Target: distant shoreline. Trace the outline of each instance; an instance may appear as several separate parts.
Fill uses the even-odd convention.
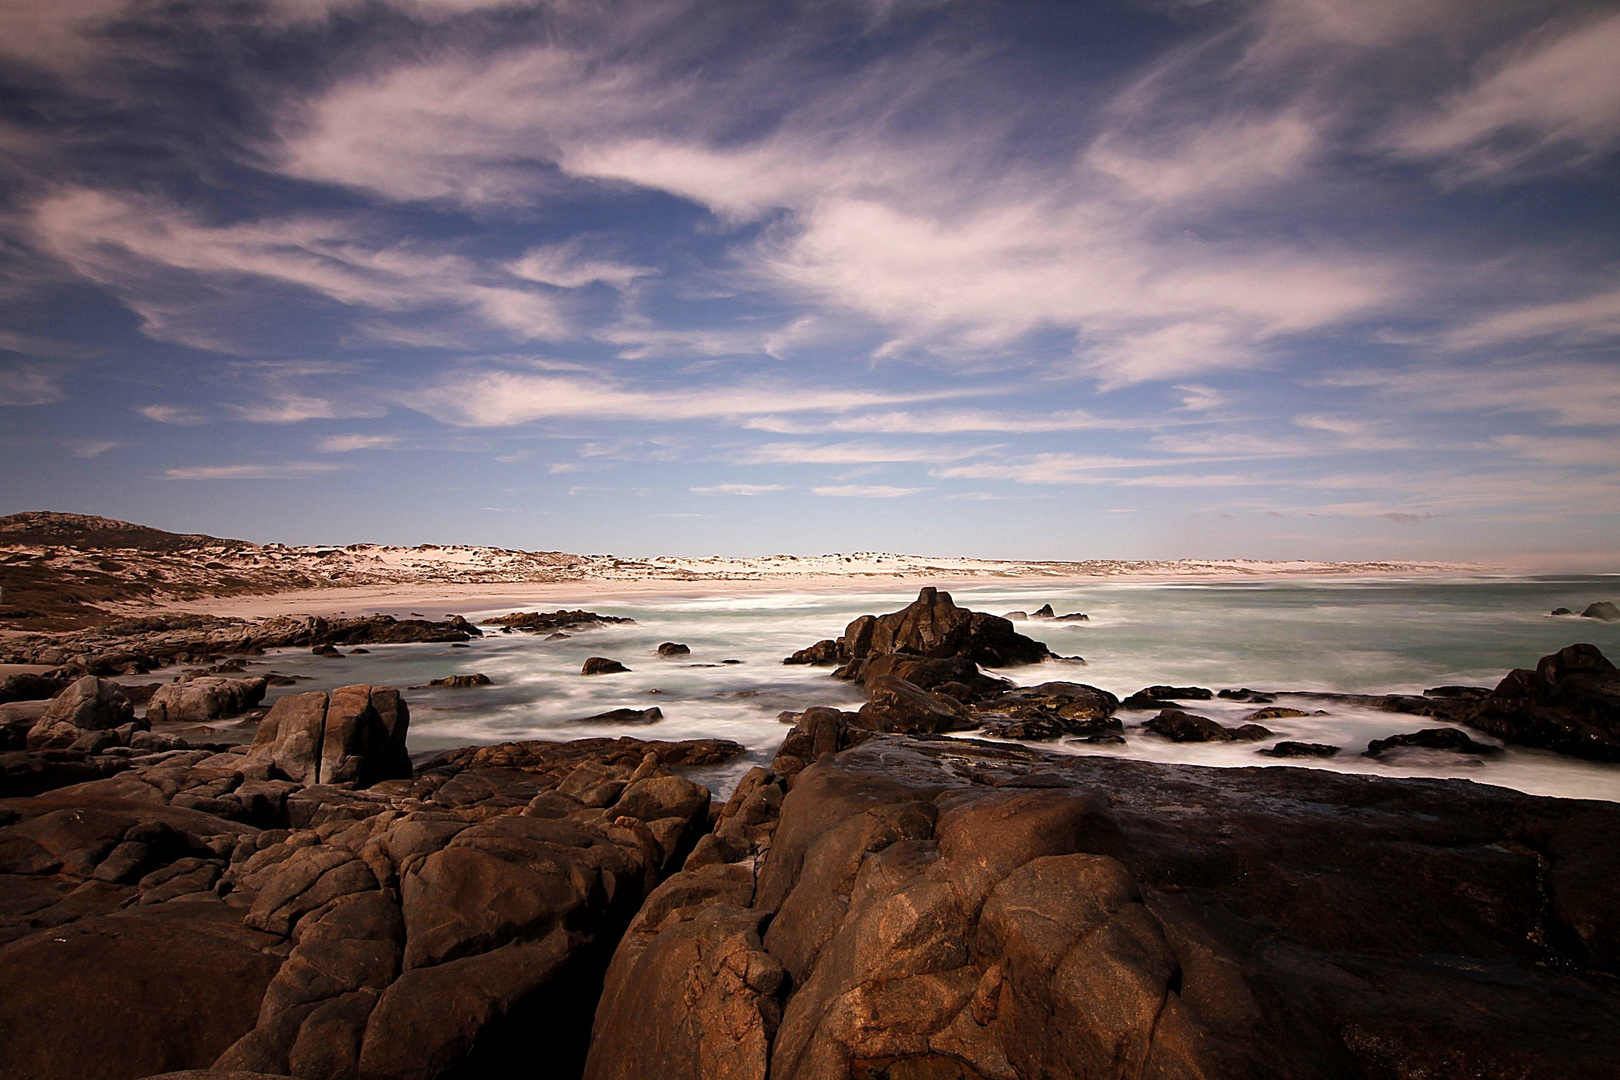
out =
[[[1212,583],[1459,577],[1503,573],[1502,569],[1469,564],[1288,564],[1291,569],[1268,572],[1251,569],[1241,573],[1218,573],[1199,563],[1200,569],[1122,571],[1105,574],[986,573],[972,574],[930,573],[918,570],[896,573],[862,571],[840,574],[626,578],[536,582],[444,581],[350,585],[178,600],[152,605],[127,605],[124,614],[186,612],[254,620],[287,614],[334,615],[378,614],[439,616],[475,609],[591,606],[608,600],[653,597],[702,597],[726,594],[876,592],[906,590],[930,584],[947,590],[1001,585],[1026,588],[1047,585],[1057,588],[1122,583]]]

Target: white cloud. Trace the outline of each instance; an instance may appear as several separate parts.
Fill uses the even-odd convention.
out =
[[[205,223],[171,205],[137,197],[79,188],[53,194],[35,206],[31,224],[38,244],[86,277],[108,287],[145,318],[150,334],[208,347],[231,349],[231,327],[219,318],[230,313],[219,290],[236,289],[250,299],[256,286],[242,280],[257,278],[316,293],[342,305],[378,312],[400,313],[433,308],[461,309],[523,340],[566,336],[568,322],[557,300],[497,268],[481,266],[461,256],[431,251],[409,242],[379,242],[342,220],[301,217],[220,225]],[[210,283],[203,290],[178,284],[174,274],[196,274]]]
[[[316,444],[316,450],[325,453],[342,453],[373,449],[391,449],[399,446],[400,440],[397,436],[376,435],[346,434],[322,437]]]
[[[136,412],[150,420],[170,425],[191,426],[209,423],[209,418],[199,411],[188,407],[159,404],[137,407]]]
[[[1496,61],[1471,86],[1441,103],[1434,111],[1409,121],[1389,135],[1390,144],[1404,154],[1439,160],[1442,174],[1455,179],[1506,178],[1527,170],[1578,163],[1614,150],[1620,138],[1620,15],[1601,16],[1514,49]]]
[[[598,282],[608,284],[622,290],[628,287],[638,278],[655,273],[650,269],[582,255],[580,241],[570,243],[533,248],[507,267],[514,275],[522,279],[564,288],[575,288]]]
[[[1335,373],[1320,380],[1327,386],[1365,387],[1381,393],[1389,402],[1416,413],[1513,412],[1540,414],[1555,425],[1620,427],[1620,370],[1613,365],[1566,362],[1542,362],[1469,366],[1433,365],[1401,371],[1368,371]]]
[[[1061,484],[1118,483],[1118,477],[1109,475],[1123,470],[1162,466],[1168,463],[1161,459],[1130,459],[1107,455],[1086,455],[1048,451],[1004,462],[981,462],[955,465],[934,470],[931,474],[940,478],[999,479],[1028,484]]]
[[[179,467],[165,470],[163,476],[169,479],[192,480],[247,480],[270,479],[298,479],[330,473],[338,470],[341,466],[319,463],[288,463],[279,465],[251,464]]]
[[[74,457],[85,459],[93,459],[112,450],[129,445],[128,443],[112,440],[84,440],[73,445],[72,452]]]
[[[601,378],[594,379],[506,370],[475,370],[450,376],[430,389],[403,397],[401,403],[449,424],[476,427],[512,426],[543,419],[590,417],[669,422],[698,419],[740,420],[751,416],[784,411],[837,412],[942,396],[938,394],[887,394],[856,390],[826,390],[765,384],[642,391]]]
[[[913,462],[940,463],[960,460],[983,453],[985,448],[893,445],[871,441],[855,441],[835,444],[815,444],[780,442],[763,444],[740,451],[732,455],[732,460],[740,464],[822,464],[855,465]]]
[[[813,495],[828,497],[875,498],[891,498],[907,496],[929,490],[925,488],[876,485],[837,485],[811,488]]]
[[[1445,335],[1442,342],[1453,348],[1464,349],[1496,345],[1545,337],[1576,343],[1584,343],[1620,337],[1620,288],[1611,288],[1599,293],[1572,300],[1516,307],[1493,314],[1461,327]]]
[[[65,400],[66,395],[54,373],[42,367],[31,365],[16,365],[0,368],[0,406],[32,406],[50,404]]]
[[[704,495],[757,496],[787,490],[784,485],[774,484],[762,485],[734,483],[709,486],[693,487],[689,489],[693,494]]]
[[[743,425],[750,429],[779,434],[908,434],[1031,433],[1100,430],[1127,430],[1164,426],[1165,421],[1154,418],[1100,417],[1083,410],[1001,412],[973,409],[949,409],[924,411],[889,411],[820,419],[771,415],[750,419]]]

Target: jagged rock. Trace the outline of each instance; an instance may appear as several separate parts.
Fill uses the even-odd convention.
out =
[[[889,675],[879,675],[868,682],[870,699],[856,714],[855,724],[879,732],[914,734],[930,734],[976,728],[980,723],[958,701],[940,694],[931,693],[903,679]]]
[[[904,654],[934,660],[960,658],[975,665],[1002,667],[1035,663],[1055,657],[1044,644],[1017,633],[1009,619],[956,607],[949,594],[927,586],[920,591],[918,599],[900,611],[880,616],[865,615],[851,622],[831,650],[844,665],[834,674],[860,682],[866,681],[864,669],[869,661],[888,654]],[[788,663],[823,663],[828,650],[824,641],[787,659]]]
[[[1606,621],[1620,621],[1620,606],[1608,601],[1599,601],[1588,605],[1581,613],[1581,617],[1590,618]]]
[[[200,677],[180,682],[161,685],[153,694],[147,706],[146,718],[149,723],[200,723],[237,715],[259,704],[264,696],[267,684],[264,678],[237,679],[214,677]]]
[[[1511,743],[1542,748],[1599,761],[1620,762],[1620,674],[1596,646],[1579,643],[1542,658],[1534,671],[1517,669],[1509,673],[1487,697],[1456,718],[1463,723]]]
[[[837,641],[832,639],[824,639],[805,649],[799,650],[783,660],[784,665],[834,666],[841,663]]]
[[[0,805],[0,1045],[0,1075],[46,1080],[149,1075],[167,1069],[383,1080],[459,1075],[510,1075],[545,1046],[546,1068],[577,1076],[597,984],[612,944],[665,870],[685,856],[709,821],[710,793],[662,764],[722,760],[743,748],[714,740],[674,743],[597,739],[473,748],[441,756],[415,779],[395,779],[365,791],[241,779],[206,752],[166,756],[163,765],[136,770],[148,795],[133,801],[99,782]],[[296,791],[279,826],[264,830],[179,805],[194,781],[218,779],[227,799]],[[575,777],[610,781],[613,796],[589,806],[564,790]],[[336,691],[327,714],[370,705],[373,695]]]
[[[1030,618],[1038,620],[1049,620],[1055,617],[1055,612],[1050,603],[1046,603],[1030,614]]]
[[[269,767],[273,776],[307,784],[347,784],[365,786],[394,777],[409,777],[411,769],[405,747],[409,718],[408,707],[395,688],[359,685],[338,688],[329,694],[320,691],[282,696],[261,722],[243,765]]]
[[[581,675],[594,675],[618,673],[623,673],[631,671],[620,662],[609,658],[599,657],[589,657],[584,661],[581,671]]]
[[[566,628],[587,628],[598,625],[634,625],[634,619],[606,616],[583,610],[559,610],[555,612],[514,612],[506,615],[484,620],[484,625],[499,625],[509,629],[532,631],[559,631]]]
[[[689,647],[684,644],[673,642],[665,642],[657,645],[657,654],[662,657],[672,657],[689,655],[691,651]]]
[[[1249,741],[1271,737],[1272,732],[1258,724],[1246,723],[1234,728],[1223,725],[1209,718],[1174,709],[1165,709],[1143,726],[1145,730],[1179,743],[1218,741]]]
[[[472,688],[492,685],[492,681],[488,676],[481,673],[459,674],[429,681],[428,687],[463,688]]]
[[[901,1078],[1154,1077],[1494,1076],[1607,1078],[1620,1051],[1620,993],[1610,975],[1620,963],[1620,932],[1609,873],[1620,850],[1620,806],[1539,798],[1457,782],[1393,781],[1287,768],[1212,770],[870,734],[866,741],[783,779],[758,772],[720,814],[741,817],[746,805],[758,824],[709,843],[655,893],[617,950],[596,1016],[587,1080],[658,1074],[660,1080]],[[1389,897],[1401,899],[1398,929],[1388,919]]]
[[[1053,621],[1058,622],[1070,623],[1089,622],[1089,615],[1082,613],[1068,613],[1054,616]]]
[[[133,707],[116,682],[87,675],[73,683],[53,700],[45,712],[29,731],[26,740],[28,750],[64,749],[71,746],[87,732],[112,730],[134,721]]]
[[[1370,741],[1364,755],[1368,757],[1382,757],[1393,751],[1408,748],[1439,750],[1483,756],[1500,756],[1504,751],[1499,747],[1474,741],[1464,732],[1455,728],[1434,728]]]

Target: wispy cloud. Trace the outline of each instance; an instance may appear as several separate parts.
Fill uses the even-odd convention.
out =
[[[168,479],[187,480],[237,480],[300,479],[339,471],[340,466],[322,463],[295,462],[280,464],[243,464],[177,467],[165,470],[162,475]]]
[[[785,485],[769,484],[764,485],[732,483],[709,486],[690,487],[692,494],[707,495],[758,496],[788,490]]]
[[[927,488],[874,485],[836,485],[811,488],[813,495],[828,497],[875,498],[894,498],[912,495],[928,490]]]
[[[394,449],[402,442],[398,436],[380,435],[345,434],[322,437],[316,444],[316,450],[325,453],[343,453],[374,449]]]
[[[947,396],[936,391],[911,394],[813,388],[767,383],[686,389],[638,389],[604,379],[585,379],[556,374],[476,369],[456,374],[426,390],[405,395],[401,402],[436,419],[460,426],[483,427],[513,426],[544,419],[589,417],[654,420],[666,422],[699,419],[743,420],[751,416],[784,412],[837,412]]]
[[[1620,15],[1608,14],[1564,27],[1556,35],[1542,34],[1529,43],[1514,46],[1484,65],[1484,72],[1471,85],[1392,131],[1388,140],[1396,150],[1412,156],[1438,160],[1441,174],[1453,180],[1502,179],[1529,171],[1578,164],[1613,150],[1620,142],[1620,36]]]
[[[7,365],[0,368],[0,406],[32,406],[50,404],[64,400],[66,395],[55,373],[44,367],[33,365]]]
[[[811,464],[855,465],[910,462],[943,463],[981,455],[985,448],[941,446],[910,446],[871,441],[858,441],[833,444],[817,444],[780,442],[763,444],[735,453],[731,459],[740,464]]]

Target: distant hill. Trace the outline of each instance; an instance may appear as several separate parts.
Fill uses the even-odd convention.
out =
[[[46,511],[33,511],[0,517],[0,546],[25,546],[58,545],[88,550],[113,548],[159,552],[168,552],[207,547],[249,547],[245,541],[223,539],[201,534],[178,534],[128,522],[96,516]]]

